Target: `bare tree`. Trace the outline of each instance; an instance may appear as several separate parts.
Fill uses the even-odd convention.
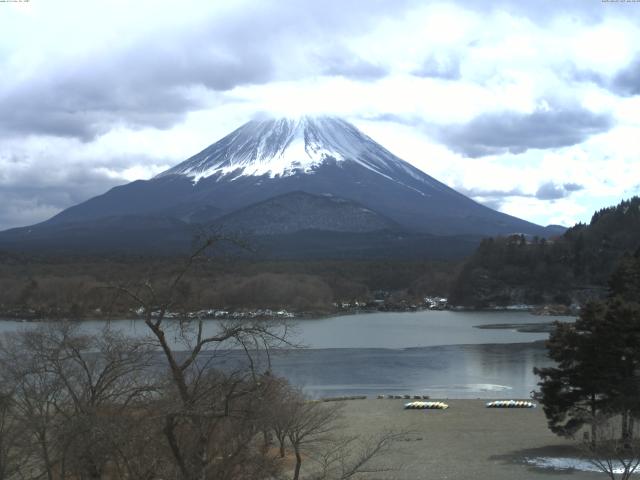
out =
[[[303,454],[327,444],[332,440],[343,405],[339,403],[329,403],[305,400],[302,395],[298,395],[289,411],[289,421],[286,429],[288,438],[294,451],[296,461],[292,480],[299,480]]]
[[[301,400],[300,392],[296,390],[284,379],[273,376],[269,376],[265,383],[264,393],[262,399],[265,409],[262,426],[263,432],[263,438],[267,438],[272,433],[277,441],[278,452],[279,458],[285,458],[286,454],[286,446],[289,430],[297,405]],[[265,447],[269,446],[269,440],[264,440]]]
[[[50,480],[74,475],[82,478],[97,479],[110,469],[116,468],[122,456],[118,455],[124,429],[118,428],[126,417],[129,425],[135,424],[138,418],[130,413],[136,406],[147,402],[156,389],[149,371],[151,357],[149,347],[106,328],[99,335],[89,336],[79,333],[76,326],[65,324],[53,324],[34,331],[25,331],[11,336],[2,343],[2,374],[13,381],[16,415],[38,449],[42,474]]]
[[[410,432],[400,432],[386,431],[377,436],[365,439],[360,439],[356,437],[345,437],[330,443],[320,453],[313,456],[313,460],[319,464],[319,471],[309,477],[309,480],[346,480],[361,474],[368,474],[385,472],[397,470],[397,466],[390,464],[381,464],[380,459],[390,452],[395,442],[406,436]]]
[[[595,444],[587,440],[582,444],[582,449],[588,461],[600,471],[605,474],[612,480],[629,480],[640,467],[640,438],[633,436],[633,432],[621,432],[624,426],[611,417],[601,417],[596,424],[599,441]]]
[[[24,456],[30,458],[30,470],[33,478],[46,478],[52,480],[57,476],[64,477],[56,471],[56,466],[64,466],[64,447],[56,442],[56,433],[60,426],[60,419],[56,412],[62,393],[62,386],[58,379],[53,375],[31,355],[26,345],[27,338],[20,334],[5,337],[0,344],[0,370],[3,384],[13,386],[13,414],[28,438],[20,452]]]
[[[27,439],[20,425],[15,409],[15,403],[13,397],[13,392],[10,391],[0,392],[0,480],[8,480],[14,478],[19,471],[27,466],[29,456],[24,454],[24,446]],[[4,383],[3,387],[6,388],[8,385]]]
[[[383,464],[379,460],[390,452],[395,441],[411,432],[398,432],[388,431],[374,437],[363,439],[352,436],[345,436],[341,432],[343,426],[341,422],[344,403],[309,401],[298,391],[291,389],[284,398],[282,416],[274,416],[274,430],[281,428],[285,431],[295,457],[293,480],[304,478],[311,480],[346,480],[361,474],[368,474],[396,470],[397,467],[389,463]],[[303,458],[308,458],[312,463],[309,473],[301,475]]]
[[[189,271],[200,261],[207,261],[206,252],[221,239],[216,237],[203,242],[167,284],[158,286],[149,279],[137,285],[119,285],[114,288],[136,302],[143,315],[144,322],[157,343],[167,364],[176,401],[168,403],[164,416],[164,434],[182,478],[186,480],[202,480],[236,476],[241,465],[247,465],[244,457],[257,431],[250,399],[258,395],[262,388],[261,376],[257,370],[260,360],[266,359],[268,370],[270,348],[287,342],[287,325],[262,322],[219,322],[213,332],[208,332],[203,319],[184,316],[179,320],[167,319],[167,314],[178,305],[186,303],[185,298],[190,293],[184,281]],[[230,373],[216,370],[216,352],[234,349],[245,354],[245,363]],[[223,447],[233,449],[224,456],[217,452]],[[234,460],[233,467],[228,466],[229,459]],[[172,335],[177,343],[171,344]]]
[[[0,374],[4,390],[0,398],[0,480],[19,474],[21,479],[74,480],[118,480],[172,478],[185,480],[270,479],[281,477],[283,464],[269,448],[272,431],[278,440],[281,457],[285,456],[288,441],[296,457],[294,479],[299,479],[303,456],[315,457],[324,478],[349,478],[368,469],[369,461],[387,448],[387,436],[376,442],[359,444],[355,439],[340,439],[335,435],[341,405],[310,402],[283,380],[270,374],[270,353],[272,348],[288,344],[287,324],[261,321],[208,323],[188,312],[189,289],[185,277],[215,240],[209,240],[193,254],[168,283],[145,281],[139,284],[120,285],[112,288],[138,304],[150,336],[144,339],[130,339],[107,326],[96,335],[84,335],[77,325],[61,323],[0,338]],[[183,316],[176,318],[175,311],[182,310]]]

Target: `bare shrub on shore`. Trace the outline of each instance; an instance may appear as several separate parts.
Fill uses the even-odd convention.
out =
[[[640,467],[640,438],[632,432],[623,432],[626,427],[620,418],[612,417],[600,417],[596,423],[597,434],[599,441],[595,443],[586,438],[582,445],[583,454],[588,461],[611,480],[630,480]]]
[[[53,324],[34,331],[25,331],[5,337],[1,343],[3,384],[11,386],[14,418],[31,440],[30,456],[35,460],[29,462],[31,470],[40,469],[42,475],[49,479],[78,475],[87,478],[99,478],[118,455],[117,449],[128,429],[116,427],[132,426],[133,419],[128,413],[150,399],[155,387],[149,376],[150,350],[144,343],[134,341],[108,328],[96,336],[82,335],[76,326],[68,324]]]
[[[292,476],[299,480],[303,454],[323,458],[322,478],[349,478],[382,450],[374,448],[349,457],[349,468],[335,469],[337,458],[331,451],[332,441],[343,441],[334,436],[339,407],[309,401],[285,381],[272,376],[270,367],[271,349],[289,344],[287,323],[261,321],[208,323],[187,314],[180,318],[167,318],[167,312],[185,311],[193,292],[185,278],[199,261],[209,261],[203,255],[216,239],[207,239],[170,279],[113,285],[110,290],[136,303],[149,334],[142,338],[130,338],[116,331],[109,323],[98,334],[86,335],[77,324],[57,323],[4,337],[0,342],[0,373],[3,389],[0,396],[0,480],[99,480],[149,480],[165,478],[188,480],[280,479],[289,470],[282,458],[290,448],[297,461]],[[272,435],[278,439],[279,451],[272,450]],[[318,467],[308,477],[317,475]]]

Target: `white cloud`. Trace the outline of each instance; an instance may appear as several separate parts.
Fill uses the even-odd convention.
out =
[[[0,111],[0,187],[5,207],[0,206],[0,228],[37,221],[120,182],[149,177],[201,150],[262,111],[275,114],[328,113],[345,116],[390,150],[445,183],[468,192],[494,193],[474,197],[518,216],[544,224],[588,220],[593,210],[638,192],[640,165],[636,138],[640,137],[640,96],[619,96],[614,82],[623,71],[625,83],[633,80],[633,62],[640,57],[640,9],[575,1],[545,2],[544,16],[526,2],[476,2],[465,0],[424,3],[416,0],[356,2],[262,1],[164,3],[153,0],[97,2],[63,0],[0,6],[3,23],[3,40],[0,44],[0,106],[11,106]],[[480,158],[467,158],[438,134],[444,127],[459,126],[465,140],[478,118],[490,119],[505,139],[500,141],[486,133],[471,143],[486,147]],[[528,124],[567,110],[592,115],[594,121],[567,131],[572,140],[548,141],[546,130],[537,130]],[[560,198],[545,200],[535,197],[541,186],[560,187],[570,182],[585,187]],[[528,128],[515,135],[512,122]]]

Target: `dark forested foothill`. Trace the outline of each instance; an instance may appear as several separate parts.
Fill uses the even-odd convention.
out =
[[[319,314],[333,313],[337,305],[373,302],[377,291],[382,291],[399,304],[403,301],[410,304],[420,301],[424,296],[446,296],[458,267],[458,262],[417,261],[413,262],[389,261],[274,261],[252,262],[238,259],[215,257],[189,272],[185,281],[185,301],[176,307],[180,312],[213,309],[233,311],[268,309]],[[160,284],[170,278],[182,261],[179,257],[108,256],[100,257],[42,256],[0,254],[0,318],[67,318],[71,319],[121,317],[131,315],[136,306],[125,298],[115,298],[107,286],[128,281],[149,279]]]
[[[590,299],[606,297],[609,277],[620,262],[631,262],[630,257],[640,246],[640,198],[634,197],[615,206],[603,209],[595,213],[588,225],[580,223],[569,229],[561,236],[549,239],[518,235],[485,239],[471,258],[465,263],[453,285],[450,300],[454,304],[476,307],[486,307],[519,304],[580,304]],[[617,279],[613,277],[612,282],[627,283],[627,279]],[[623,270],[618,275],[625,275]]]

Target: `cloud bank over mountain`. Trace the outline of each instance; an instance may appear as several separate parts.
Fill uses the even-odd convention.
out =
[[[30,224],[115,185],[139,178],[148,178],[191,155],[257,115],[330,114],[345,117],[396,154],[453,187],[468,192],[520,192],[516,195],[475,195],[474,199],[537,223],[569,223],[588,219],[594,209],[637,193],[640,170],[634,139],[640,134],[640,4],[622,2],[544,1],[545,6],[508,0],[421,2],[415,0],[358,2],[268,1],[161,3],[153,1],[97,3],[62,1],[2,5],[3,37],[0,54],[0,180],[0,229]]]

